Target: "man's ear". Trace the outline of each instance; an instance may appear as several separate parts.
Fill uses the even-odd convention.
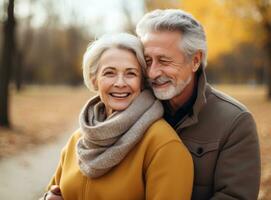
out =
[[[202,59],[202,53],[203,52],[199,51],[195,53],[193,57],[192,66],[193,64],[192,71],[195,72],[199,69]]]

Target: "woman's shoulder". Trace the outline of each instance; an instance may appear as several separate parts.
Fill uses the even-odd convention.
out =
[[[175,130],[163,119],[159,119],[150,126],[147,131],[145,136],[147,140],[148,139],[152,140],[156,139],[164,143],[166,143],[170,141],[177,141],[181,142],[181,141]]]
[[[143,147],[145,154],[145,160],[144,164],[146,169],[152,161],[155,156],[164,154],[160,152],[170,152],[171,156],[175,157],[182,159],[186,158],[190,159],[190,155],[186,147],[181,140],[174,129],[163,119],[161,119],[152,124],[146,132],[144,137],[141,143],[141,147]],[[161,157],[158,156],[160,160],[163,160],[163,156]]]
[[[159,119],[150,126],[147,130],[141,143],[146,148],[149,150],[154,151],[165,146],[170,146],[173,144],[177,145],[176,144],[182,148],[185,148],[184,145],[174,129],[163,119]]]
[[[78,129],[74,131],[69,138],[64,148],[65,149],[69,148],[73,148],[81,137],[82,135],[81,131],[79,130],[81,129]]]
[[[79,128],[74,131],[72,133],[69,139],[69,141],[77,141],[82,135],[81,131]]]
[[[78,140],[82,135],[82,130],[81,132],[80,128],[76,129],[73,133],[72,132],[71,139],[76,140]]]

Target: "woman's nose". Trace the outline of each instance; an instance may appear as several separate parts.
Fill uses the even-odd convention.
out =
[[[126,86],[126,82],[124,76],[123,75],[119,75],[116,80],[114,84],[114,85],[118,87],[122,87]]]

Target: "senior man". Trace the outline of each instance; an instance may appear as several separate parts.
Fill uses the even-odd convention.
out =
[[[195,171],[194,187],[193,192],[192,199],[197,200],[213,199],[234,200],[232,199],[252,200],[257,199],[260,182],[260,158],[258,138],[255,122],[251,114],[246,107],[236,100],[225,94],[215,89],[207,83],[206,79],[205,70],[207,63],[207,48],[205,32],[201,24],[190,14],[181,10],[167,9],[169,10],[156,10],[146,14],[137,25],[136,32],[141,39],[145,48],[145,57],[147,65],[147,73],[149,78],[149,82],[157,98],[162,100],[165,110],[164,118],[172,125],[193,156]]]

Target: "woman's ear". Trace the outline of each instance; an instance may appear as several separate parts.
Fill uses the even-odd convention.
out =
[[[93,86],[94,90],[96,90],[97,92],[98,88],[98,85],[95,77],[94,76],[91,80],[91,82]]]
[[[201,63],[202,57],[202,53],[203,52],[199,51],[198,52],[197,51],[193,57],[193,58],[192,65],[193,63],[192,71],[195,72],[199,69]]]

